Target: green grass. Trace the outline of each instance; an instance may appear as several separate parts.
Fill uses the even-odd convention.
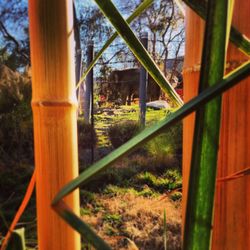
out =
[[[125,106],[126,105],[122,106],[118,109],[111,109],[115,111],[113,115],[108,115],[104,112],[105,113],[98,113],[94,115],[95,127],[97,133],[98,139],[98,147],[110,147],[110,143],[108,138],[107,131],[108,127],[115,124],[124,122],[129,121],[133,121],[137,122],[139,118],[139,106],[137,105]],[[154,110],[148,108],[146,114],[146,124],[147,126],[153,123],[162,119],[171,112],[174,110],[170,109]]]
[[[122,216],[118,214],[110,214],[108,213],[103,216],[103,221],[106,222],[107,222],[113,225],[114,226],[119,226],[121,224],[122,220]]]

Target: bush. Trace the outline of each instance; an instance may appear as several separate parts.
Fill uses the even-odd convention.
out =
[[[161,165],[163,166],[174,167],[171,165],[176,164],[180,164],[178,163],[181,158],[182,152],[182,124],[180,123],[170,128],[165,132],[164,132],[148,142],[145,146],[145,148],[149,156],[151,156],[154,161],[156,165]]]
[[[93,129],[91,124],[87,124],[81,119],[79,119],[77,123],[78,127],[78,145],[80,149],[89,149],[96,146],[97,142],[97,137],[95,129]]]
[[[139,132],[139,125],[137,122],[127,121],[125,122],[119,123],[109,127],[108,131],[108,135],[112,145],[115,148],[117,148],[126,142],[134,136]]]
[[[31,83],[29,78],[25,78],[17,75],[14,79],[14,72],[12,78],[1,79],[0,84],[0,139],[1,143],[0,148],[0,164],[9,166],[19,164],[33,164],[33,126],[31,106]]]

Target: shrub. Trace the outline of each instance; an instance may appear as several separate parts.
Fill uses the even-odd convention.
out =
[[[0,139],[1,143],[0,148],[0,164],[10,166],[14,165],[18,163],[25,164],[33,164],[33,126],[31,106],[30,104],[31,100],[31,84],[29,78],[16,75],[12,72],[12,77],[10,78],[6,76],[5,79],[0,79]],[[7,73],[10,74],[7,69]]]
[[[125,122],[119,123],[109,127],[108,131],[108,135],[112,145],[115,148],[117,148],[126,142],[134,136],[139,132],[139,126],[137,122],[127,121]]]
[[[97,137],[95,129],[93,129],[91,124],[87,124],[81,119],[79,119],[77,123],[78,127],[78,145],[80,149],[88,149],[92,147],[93,146],[95,147],[97,143]]]
[[[151,156],[154,161],[155,164],[160,166],[160,165],[164,166],[173,167],[170,165],[177,164],[175,163],[181,159],[182,151],[182,124],[180,123],[170,128],[165,132],[164,132],[156,137],[150,141],[145,145],[145,148],[149,156]]]

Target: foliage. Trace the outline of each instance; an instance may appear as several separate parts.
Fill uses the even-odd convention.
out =
[[[0,63],[3,63],[12,69],[12,70],[21,69],[28,65],[30,63],[29,46],[28,21],[28,10],[27,1],[23,0],[12,0],[8,1],[0,1],[0,38],[1,42],[0,53]]]
[[[22,228],[15,230],[12,234],[12,236],[9,243],[8,244],[7,248],[5,249],[8,250],[25,250],[25,229],[23,228]]]
[[[154,160],[155,158],[156,164],[161,164],[165,166],[172,162],[173,164],[177,159],[181,159],[182,155],[182,123],[179,123],[174,126],[169,129],[169,130],[162,133],[153,139],[148,142],[145,147],[149,155],[153,157]]]
[[[104,215],[103,220],[112,224],[118,226],[121,224],[121,215],[117,214],[105,214],[105,217]]]
[[[113,148],[117,148],[126,142],[139,132],[139,124],[135,122],[130,121],[124,122],[116,124],[108,128],[108,135],[112,144]]]
[[[82,149],[91,148],[92,146],[95,147],[97,142],[97,137],[95,129],[93,128],[91,124],[86,124],[83,119],[78,119],[77,123],[78,127],[78,145],[80,149]]]
[[[7,225],[4,223],[0,223],[0,232],[7,232],[7,226],[11,221],[15,213],[20,205],[26,190],[26,189],[34,168],[26,165],[17,164],[9,168],[4,167],[0,167],[0,191],[1,189],[0,196],[0,209],[1,221],[6,221]],[[30,221],[34,220],[35,216],[35,200],[33,195],[26,211],[22,218],[26,221]],[[27,235],[30,237],[36,236],[36,234],[32,228],[32,232],[30,229],[33,225],[31,222],[26,228]]]
[[[33,127],[31,107],[31,86],[29,78],[18,74],[15,75],[13,72],[4,66],[1,66],[2,77],[0,84],[0,139],[1,143],[0,148],[1,153],[0,156],[0,163],[10,165],[17,163],[15,162],[33,164]]]

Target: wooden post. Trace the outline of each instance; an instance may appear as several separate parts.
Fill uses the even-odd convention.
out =
[[[59,190],[67,183],[78,175],[77,129],[76,122],[76,114],[77,102],[75,92],[75,86],[73,24],[73,5],[72,0],[29,0],[30,35],[32,74],[32,103],[34,123],[36,179],[38,242],[39,250],[50,250],[69,249],[80,250],[80,235],[75,231],[54,212],[51,207],[51,201]],[[74,192],[66,197],[65,201],[77,215],[79,212],[79,192]]]
[[[250,126],[250,116],[248,111],[250,108],[250,79],[249,77],[223,95],[222,102],[221,129],[218,159],[218,165],[217,178],[221,178],[246,168],[250,166],[250,156],[249,152],[250,144],[250,136],[247,134]],[[248,195],[250,188],[250,177],[246,176],[236,180],[217,184],[216,189],[214,212],[214,219],[212,239],[212,250],[218,250],[250,249],[250,221],[249,217],[250,207],[250,200]],[[201,55],[204,27],[204,22],[191,10],[187,8],[186,19],[186,43],[184,69],[184,101],[186,102],[198,94],[198,86]],[[194,125],[194,114],[193,114],[184,119],[183,156],[183,221],[185,221],[185,213],[189,173],[192,150],[192,146]],[[249,1],[236,1],[234,9],[233,24],[244,34],[250,38],[250,25],[248,21]],[[247,59],[237,48],[230,44],[227,59],[227,72],[238,66]]]
[[[140,74],[139,93],[139,108],[140,106],[139,120],[140,126],[145,127],[146,119],[146,106],[147,92],[148,78],[148,74],[146,70],[145,70],[143,66],[141,66],[140,70]],[[141,36],[141,42],[146,49],[148,49],[148,34],[147,32],[143,32]]]
[[[91,120],[91,115],[93,107],[92,105],[93,101],[93,69],[91,69],[86,78],[86,83],[85,81],[86,86],[85,90],[84,107],[84,120],[86,124],[90,124]],[[93,42],[91,41],[90,40],[87,46],[87,67],[89,66],[93,59]]]

